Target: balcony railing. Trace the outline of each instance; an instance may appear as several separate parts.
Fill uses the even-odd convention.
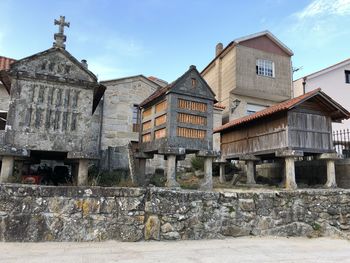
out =
[[[344,158],[350,158],[350,130],[348,129],[343,129],[345,130],[341,130],[335,131],[333,133],[333,144],[337,153],[342,154]]]

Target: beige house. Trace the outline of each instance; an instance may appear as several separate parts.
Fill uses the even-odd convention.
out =
[[[225,47],[220,42],[216,47],[216,52],[215,57],[204,69],[201,73],[204,78],[216,94],[216,98],[225,108],[223,115],[223,123],[261,110],[267,107],[291,98],[292,83],[291,62],[292,51],[268,31],[258,33],[237,39],[231,42]]]
[[[311,74],[305,76],[298,79],[293,82],[294,96],[298,96],[316,88],[320,88],[332,98],[336,101],[342,105],[348,110],[350,109],[350,58],[336,64],[320,70]],[[341,123],[333,123],[333,130],[350,129],[350,120],[346,120]]]

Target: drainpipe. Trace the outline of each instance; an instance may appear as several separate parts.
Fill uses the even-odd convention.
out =
[[[103,104],[102,102],[101,110],[100,125],[100,130],[99,143],[98,147],[100,160],[99,161],[99,169],[101,168],[100,165],[101,167],[101,162],[102,154],[101,150],[102,140],[103,121],[104,111],[104,100],[105,102],[104,97],[106,95],[103,95],[102,100]]]
[[[303,80],[302,84],[303,86],[303,94],[307,93],[306,92],[306,83],[307,77],[304,77]]]

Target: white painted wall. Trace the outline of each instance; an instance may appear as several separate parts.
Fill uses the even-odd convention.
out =
[[[312,76],[307,77],[305,89],[307,93],[308,92],[317,88],[321,88],[323,92],[324,92],[350,112],[350,84],[345,83],[345,70],[350,70],[350,61],[349,64],[343,66],[320,75]],[[333,124],[333,130],[350,129],[350,120],[345,120],[342,124],[336,123]],[[294,82],[294,97],[301,95],[303,89],[300,86],[302,82],[302,79]]]

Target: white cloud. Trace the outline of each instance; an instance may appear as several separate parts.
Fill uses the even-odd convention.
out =
[[[294,14],[297,18],[302,19],[311,18],[316,16],[318,17],[322,16],[335,15],[345,16],[350,14],[350,0],[332,0],[334,1],[326,0],[314,0],[307,6],[302,10]]]
[[[95,74],[97,75],[99,80],[106,80],[118,78],[126,75],[126,71],[119,68],[108,63],[108,64],[102,61],[95,60],[91,60],[89,61],[88,62],[89,66],[89,70],[90,70]]]
[[[136,57],[144,54],[145,50],[143,46],[135,40],[117,37],[110,37],[104,41],[104,47],[109,51],[116,52],[122,54],[126,56]]]
[[[313,0],[306,6],[299,11],[290,15],[286,21],[289,24],[284,29],[287,41],[289,39],[293,45],[305,48],[312,48],[322,50],[327,48],[338,40],[344,38],[348,32],[344,24],[348,24],[350,16],[350,0]]]

